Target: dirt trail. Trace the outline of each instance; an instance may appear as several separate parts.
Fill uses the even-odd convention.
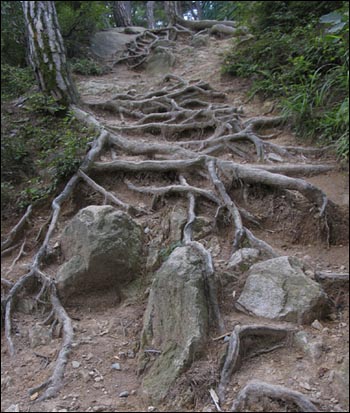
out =
[[[34,404],[28,393],[28,389],[44,381],[47,377],[60,344],[60,339],[55,339],[32,349],[29,344],[31,330],[39,328],[39,322],[43,319],[41,313],[36,313],[34,319],[30,314],[15,313],[14,319],[17,356],[11,360],[7,352],[5,339],[2,335],[2,369],[1,378],[2,394],[1,407],[4,412],[10,405],[18,404],[21,411],[154,411],[142,395],[141,380],[137,375],[137,354],[143,314],[147,303],[147,287],[150,282],[150,277],[130,287],[129,294],[122,304],[116,303],[113,294],[95,295],[79,298],[66,309],[74,320],[75,334],[72,354],[66,370],[64,387],[57,398]],[[232,377],[224,411],[228,411],[237,393],[249,379],[256,378],[281,384],[299,391],[316,400],[322,410],[343,411],[341,403],[334,395],[334,372],[343,360],[348,344],[348,291],[330,289],[329,294],[339,301],[338,312],[332,314],[332,318],[323,322],[323,330],[319,331],[307,326],[299,327],[322,341],[323,354],[316,365],[295,348],[285,348],[244,361],[242,368]],[[231,79],[220,74],[223,51],[230,49],[231,41],[211,38],[208,47],[192,48],[180,43],[175,52],[177,62],[173,73],[190,82],[201,80],[210,82],[214,89],[227,94],[227,104],[237,107],[244,106],[244,116],[248,117],[263,115],[271,109],[271,105],[256,98],[247,104],[246,98],[249,82],[241,79]],[[311,236],[304,242],[294,242],[288,232],[294,224],[266,215],[263,229],[255,233],[285,255],[294,255],[304,259],[312,268],[342,272],[349,271],[348,249],[347,242],[327,247]],[[82,91],[85,83],[109,85],[100,95],[83,93],[82,97],[86,103],[99,103],[108,100],[116,93],[125,93],[131,89],[143,93],[158,89],[163,75],[155,76],[142,71],[129,71],[125,65],[116,65],[112,72],[102,77],[77,77],[76,81]],[[197,382],[203,385],[197,386],[184,376],[181,389],[185,393],[190,387],[194,392],[193,404],[188,406],[188,411],[216,411],[208,395],[209,372],[217,369],[224,347],[223,340],[208,343],[207,359],[198,363]],[[307,179],[321,188],[331,200],[345,208],[348,204],[349,191],[347,173],[337,170]],[[234,323],[271,323],[266,320],[248,317],[237,312],[234,308],[233,290],[238,295],[242,284],[223,283],[219,298],[227,332],[232,330]],[[225,273],[224,261],[229,257],[231,244],[228,234],[206,238],[205,246],[213,251],[215,266],[219,273]],[[117,179],[106,178],[102,181],[106,187],[130,203],[149,205],[152,200],[148,197],[127,191],[124,184]],[[150,227],[153,234],[159,230],[155,224],[163,219],[165,213],[181,203],[186,209],[186,199],[180,200],[177,204],[170,198],[167,204],[151,218],[147,217],[139,218],[139,222]],[[88,203],[89,189],[85,188],[76,198],[82,197],[75,205],[65,207],[59,225],[60,230],[77,209]],[[301,146],[294,136],[287,130],[283,130],[275,143]],[[105,124],[120,124],[120,119],[101,111],[95,111],[96,117]],[[21,273],[31,257],[27,256],[18,262],[12,274],[13,279]],[[263,208],[269,202],[273,202],[273,196],[256,196],[257,208]],[[130,140],[155,141],[151,136],[137,134],[129,137]],[[14,257],[2,259],[2,270],[6,272]],[[143,182],[162,184],[152,174],[148,174]],[[169,410],[164,405],[154,406],[160,411],[184,411],[184,408]],[[208,212],[208,206],[204,203],[199,205],[200,213],[204,215]],[[321,163],[335,163],[331,156],[322,156]],[[101,160],[110,160],[114,155],[107,151]],[[57,266],[51,265],[48,272],[53,275]],[[120,363],[120,370],[112,369],[114,363]],[[215,249],[218,245],[221,251],[215,256]],[[121,397],[121,393],[126,391],[129,397]],[[144,159],[140,156],[129,159]]]

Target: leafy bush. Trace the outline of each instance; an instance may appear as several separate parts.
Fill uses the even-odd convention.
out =
[[[242,43],[226,56],[224,67],[225,72],[244,77],[250,77],[254,80],[250,95],[258,93],[265,97],[278,97],[283,113],[293,119],[296,133],[301,137],[318,138],[321,144],[339,140],[338,147],[339,156],[346,157],[348,153],[348,134],[349,130],[348,111],[349,107],[348,96],[349,81],[348,66],[348,4],[338,11],[319,17],[320,12],[328,11],[324,5],[317,7],[311,15],[303,15],[299,12],[307,7],[308,2],[298,11],[292,6],[299,2],[256,2],[256,18],[254,29],[256,35],[255,39]],[[269,10],[270,15],[269,20],[262,23],[261,17],[267,15],[267,3],[271,6]],[[291,29],[288,14],[295,27]],[[340,3],[338,2],[318,2],[322,3]]]
[[[36,84],[35,81],[33,71],[29,67],[24,68],[16,67],[5,63],[1,65],[1,95],[2,99],[14,98],[18,97],[26,92],[30,89]]]
[[[81,59],[73,58],[75,59],[71,59],[70,64],[72,72],[75,73],[85,75],[102,75],[108,73],[108,68],[104,66],[103,66],[94,60],[86,58],[79,58]]]

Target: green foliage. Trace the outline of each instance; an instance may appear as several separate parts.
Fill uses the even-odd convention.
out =
[[[33,72],[29,67],[23,68],[11,66],[5,63],[1,65],[1,98],[3,99],[14,98],[18,97],[28,91],[32,86],[36,84],[35,81]]]
[[[4,205],[23,208],[29,204],[45,201],[55,193],[62,183],[68,179],[77,171],[86,152],[87,143],[95,138],[95,132],[84,126],[70,113],[66,113],[65,118],[57,117],[56,113],[57,107],[52,105],[51,113],[42,111],[42,101],[39,94],[33,94],[26,103],[31,102],[32,106],[23,107],[14,113],[7,114],[2,116],[3,123],[1,145],[1,179],[3,183],[2,187],[5,197]],[[17,193],[11,190],[13,185],[16,185]]]
[[[60,105],[53,97],[44,94],[40,92],[36,93],[31,93],[25,103],[25,109],[31,112],[45,114],[49,113],[51,114],[60,113],[65,111],[65,107]]]
[[[90,75],[102,75],[108,73],[109,69],[107,67],[103,66],[96,61],[91,59],[85,58],[73,58],[70,62],[70,66],[73,73],[75,73],[87,76]]]
[[[265,97],[275,97],[280,100],[283,113],[293,120],[296,132],[300,137],[317,138],[321,144],[339,140],[338,147],[338,155],[345,158],[348,153],[348,134],[349,130],[348,111],[349,106],[348,99],[349,78],[348,69],[348,7],[347,3],[339,10],[320,17],[319,14],[334,6],[333,2],[318,2],[322,3],[332,3],[332,5],[318,5],[309,15],[303,14],[312,2],[257,2],[252,2],[256,4],[254,30],[256,34],[255,38],[236,47],[225,59],[224,71],[235,75],[253,78],[251,95],[258,93]],[[270,14],[268,21],[261,17],[266,17]],[[297,11],[295,3],[300,3]],[[265,3],[271,4],[269,10]]]
[[[23,67],[26,63],[25,59],[26,53],[25,26],[23,13],[20,1],[1,1],[1,59],[2,63],[6,63],[15,66],[19,66]]]
[[[244,2],[222,1],[202,1],[203,15],[203,19],[220,20],[234,20],[240,12],[242,8],[240,3],[253,3],[251,2]]]
[[[78,56],[84,54],[85,47],[89,45],[89,41],[92,35],[97,31],[110,26],[109,9],[105,1],[55,1],[58,18],[68,57]]]

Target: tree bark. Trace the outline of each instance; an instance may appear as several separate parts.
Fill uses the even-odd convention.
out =
[[[195,1],[195,5],[197,12],[197,16],[198,20],[202,20],[203,18],[203,11],[202,2],[200,1]]]
[[[155,1],[147,1],[146,6],[147,21],[147,25],[149,29],[153,29],[155,28],[154,13],[154,7]]]
[[[28,48],[28,58],[30,63],[34,70],[41,91],[45,94],[52,97],[60,104],[66,107],[70,104],[78,102],[78,95],[75,87],[70,77],[66,60],[66,55],[62,37],[59,26],[54,1],[23,1],[22,5],[26,24]]]
[[[166,12],[168,17],[168,25],[171,26],[175,25],[177,21],[178,16],[178,12],[179,2],[175,1],[165,1],[164,3]]]
[[[112,4],[113,14],[115,22],[117,27],[125,27],[130,26],[132,25],[131,18],[131,10],[128,3],[131,3],[127,1],[113,1]]]

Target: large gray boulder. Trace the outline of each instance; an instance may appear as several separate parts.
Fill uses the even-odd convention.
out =
[[[209,302],[206,291],[208,290],[204,259],[196,250],[189,246],[176,248],[157,272],[151,288],[148,304],[144,319],[141,343],[141,356],[139,362],[139,370],[146,372],[143,381],[143,389],[147,396],[154,401],[160,401],[165,397],[178,376],[190,365],[201,352],[208,336],[209,322]],[[148,349],[159,351],[159,354],[147,354]]]
[[[327,307],[327,297],[319,284],[307,277],[303,270],[303,263],[295,258],[284,256],[257,263],[251,267],[242,293],[236,303],[237,309],[254,315],[276,320],[282,320],[299,323],[310,323],[316,318],[321,318]]]
[[[126,48],[126,45],[131,42],[141,33],[146,29],[142,27],[132,27],[127,30],[124,28],[113,28],[98,32],[92,37],[91,42],[91,49],[94,54],[100,58],[105,59],[111,58],[113,56],[117,56],[123,53]]]
[[[74,293],[114,287],[118,287],[133,279],[139,273],[142,263],[142,228],[125,213],[117,210],[110,206],[90,206],[81,210],[64,229],[61,239],[61,248],[65,262],[58,271],[57,284],[60,295],[66,297]]]

